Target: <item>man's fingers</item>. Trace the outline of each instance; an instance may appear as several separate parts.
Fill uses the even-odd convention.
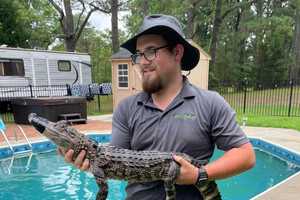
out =
[[[62,156],[64,156],[66,153],[65,149],[64,149],[60,147],[58,147],[57,150],[58,154]]]
[[[71,149],[67,151],[64,156],[66,162],[71,163],[72,163],[73,159],[73,157],[74,151]]]
[[[78,168],[80,169],[81,168],[84,161],[86,152],[83,150],[82,150],[77,157],[74,162],[74,165]]]
[[[89,160],[87,159],[85,159],[80,169],[80,170],[85,171],[89,169]]]
[[[70,149],[67,151],[64,149],[59,147],[57,150],[60,155],[64,156],[65,162],[73,164],[75,167],[79,168],[79,169],[84,171],[89,169],[90,165],[89,164],[89,160],[87,159],[85,159],[86,151],[82,150],[76,158],[75,161],[73,160],[74,150]]]
[[[180,164],[182,166],[188,163],[185,159],[180,156],[174,155],[173,156],[174,160]]]

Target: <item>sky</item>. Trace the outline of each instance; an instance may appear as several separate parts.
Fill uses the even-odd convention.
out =
[[[89,20],[89,23],[93,26],[98,30],[102,31],[106,29],[112,30],[111,29],[111,15],[102,13],[100,12],[94,12],[91,16]],[[118,17],[119,22],[118,20],[119,29],[125,30],[125,24],[121,21],[122,17],[127,13],[125,12],[119,12]]]

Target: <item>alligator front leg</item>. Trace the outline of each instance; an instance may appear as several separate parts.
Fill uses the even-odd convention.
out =
[[[96,183],[97,183],[99,188],[100,188],[97,194],[96,200],[106,200],[108,193],[108,185],[105,179],[101,177],[96,177]]]
[[[99,167],[96,165],[91,164],[90,171],[94,176],[97,184],[99,188],[99,190],[96,197],[96,200],[106,200],[108,193],[108,186],[106,180],[107,180],[105,175],[103,169]]]
[[[168,171],[168,178],[164,180],[164,184],[166,195],[166,200],[175,200],[176,198],[176,192],[175,185],[176,179],[180,173],[180,168],[179,164],[174,161],[170,164]]]
[[[196,187],[200,192],[203,198],[203,200],[222,200],[221,195],[218,189],[217,185],[215,181],[209,181],[208,183],[200,187]]]
[[[164,184],[164,186],[166,194],[166,200],[175,200],[176,198],[176,192],[175,185],[173,181],[165,181]]]

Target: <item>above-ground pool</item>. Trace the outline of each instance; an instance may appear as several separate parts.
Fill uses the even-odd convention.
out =
[[[29,199],[34,200],[49,200],[56,199],[63,200],[76,199],[80,200],[85,199],[94,199],[98,188],[92,175],[88,173],[81,172],[70,165],[65,163],[62,158],[52,151],[52,152],[34,154],[28,166],[28,157],[15,159],[12,167],[8,170],[11,160],[10,158],[0,160],[0,199],[11,200]],[[300,171],[300,166],[284,160],[278,157],[264,151],[257,147],[255,150],[257,162],[255,167],[249,171],[240,175],[217,182],[222,194],[224,200],[247,200],[262,192],[299,171]],[[126,182],[109,180],[109,200],[116,200],[125,199],[126,195],[125,192]],[[253,139],[252,142],[255,146],[259,143],[263,147],[270,144]],[[96,136],[96,140],[107,142],[109,135],[105,136]],[[42,146],[53,149],[53,145],[48,142],[44,142]],[[217,158],[223,153],[216,151],[213,159]],[[274,146],[271,147],[275,152],[279,149],[274,150]],[[287,155],[289,157],[296,155]]]

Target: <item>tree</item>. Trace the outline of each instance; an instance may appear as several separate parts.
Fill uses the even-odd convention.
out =
[[[211,58],[210,66],[213,68],[215,64],[217,55],[217,48],[219,33],[219,31],[221,27],[223,21],[229,14],[235,10],[245,6],[250,6],[256,0],[244,1],[242,2],[238,1],[228,8],[227,9],[223,14],[222,9],[222,0],[216,0],[215,7],[215,14],[213,24],[212,36],[211,41],[210,50],[209,50]]]
[[[191,38],[205,50],[209,52],[211,56],[209,86],[213,83],[219,85],[221,81],[227,81],[231,83],[240,82],[246,77],[251,81],[266,83],[272,81],[282,81],[288,78],[288,68],[296,79],[300,76],[299,58],[300,58],[300,34],[299,14],[296,8],[299,8],[299,0],[251,0],[247,1],[243,0],[226,0],[228,1],[215,0],[211,1],[207,0],[172,0],[168,1],[164,0],[147,1],[147,14],[157,13],[170,14],[177,17],[182,24],[187,37]],[[127,24],[130,36],[136,33],[143,18],[144,5],[145,1],[132,0],[130,3],[130,13],[127,17]]]
[[[120,44],[119,43],[118,25],[118,9],[119,5],[118,4],[118,0],[111,0],[111,18],[112,36],[112,47],[113,53],[116,53],[119,49]]]
[[[137,33],[138,29],[141,24],[143,19],[146,15],[155,14],[159,13],[172,15],[175,16],[180,19],[185,18],[185,14],[184,10],[185,10],[188,4],[181,2],[183,1],[175,0],[154,0],[150,1],[144,0],[132,0],[130,1],[129,2],[128,9],[131,11],[129,15],[125,18],[127,27],[129,32],[128,37],[129,37]]]
[[[57,30],[57,26],[55,22],[55,18],[54,13],[50,7],[43,1],[35,1],[29,4],[25,1],[9,0],[2,0],[0,6],[0,44],[5,44],[12,47],[35,48],[43,49],[47,49],[48,45],[52,43],[54,38],[52,33]]]
[[[49,0],[49,1],[53,7],[54,7],[57,12],[59,16],[59,22],[61,27],[62,35],[59,35],[59,39],[60,38],[64,39],[65,43],[65,47],[67,51],[71,51],[72,52],[75,50],[76,44],[82,32],[92,13],[98,9],[101,9],[94,5],[95,3],[94,1],[86,3],[85,1],[81,0],[74,2],[73,6],[75,7],[79,7],[80,12],[79,17],[76,23],[74,21],[73,11],[72,9],[71,0],[60,0],[62,1]],[[83,16],[85,17],[82,21],[81,17]]]
[[[126,5],[125,1],[120,3],[116,0],[107,1],[103,0],[48,0],[55,9],[59,16],[59,20],[62,32],[62,34],[57,37],[64,39],[65,43],[65,47],[67,51],[74,51],[76,47],[76,44],[80,37],[90,17],[95,11],[99,11],[108,14],[112,14],[112,23],[113,35],[112,39],[114,40],[113,44],[114,46],[114,50],[118,49],[119,44],[118,37],[118,28],[117,17],[118,9],[123,9]],[[79,16],[77,20],[74,19],[74,13],[79,13]]]
[[[21,17],[19,12],[20,8],[16,1],[6,0],[2,0],[0,6],[0,44],[5,44],[9,46],[18,47],[16,46],[23,47],[29,47],[29,46],[26,42],[30,36],[29,37],[29,32],[27,31],[22,32],[21,30],[27,30],[26,26],[29,23],[19,20]]]
[[[188,0],[187,2],[189,5],[187,11],[187,24],[186,28],[187,38],[193,39],[195,37],[196,31],[196,25],[197,25],[195,21],[197,13],[198,5],[199,7],[200,0]]]
[[[300,75],[300,0],[295,0],[294,5],[295,10],[294,19],[295,26],[294,31],[294,37],[293,42],[294,42],[293,46],[294,54],[295,59],[294,64],[291,71],[290,72],[290,78],[295,80],[299,79]],[[300,84],[299,82],[298,84]]]

